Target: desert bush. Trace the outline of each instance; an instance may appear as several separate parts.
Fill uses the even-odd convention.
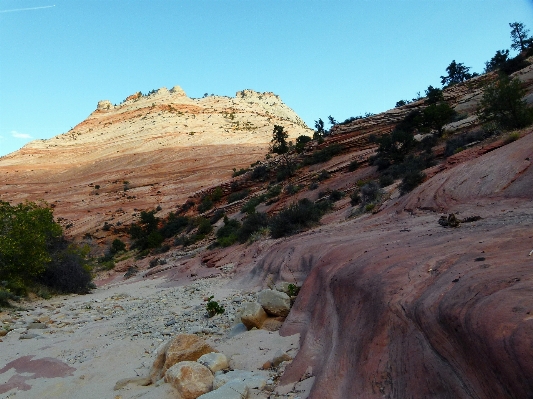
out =
[[[197,210],[199,213],[203,213],[213,208],[214,204],[210,196],[205,196],[202,200],[200,204],[198,205]]]
[[[353,206],[359,205],[361,202],[361,196],[359,190],[354,190],[350,196],[350,200],[351,198],[350,204]]]
[[[377,183],[373,181],[371,181],[362,186],[360,190],[361,198],[362,203],[365,205],[374,202],[378,200],[381,194],[381,191]]]
[[[113,241],[110,249],[111,253],[115,254],[121,251],[125,251],[126,249],[126,244],[122,241],[119,239],[117,238],[113,240]]]
[[[300,191],[301,187],[298,185],[288,184],[285,188],[285,193],[288,195],[293,195]]]
[[[338,144],[334,144],[329,146],[324,148],[324,149],[313,152],[310,156],[304,158],[304,165],[311,165],[328,161],[338,154],[342,151],[342,147]]]
[[[44,271],[36,281],[60,293],[87,293],[92,286],[91,268],[88,259],[89,247],[80,248],[63,239],[56,242],[51,249],[52,257],[51,262],[47,264]]]
[[[276,197],[281,194],[282,188],[283,187],[279,184],[277,184],[272,186],[268,189],[268,190],[266,194],[266,198],[269,199]]]
[[[249,190],[242,190],[240,191],[231,193],[228,197],[227,202],[228,204],[231,203],[244,199],[249,194]]]
[[[317,181],[313,181],[309,186],[309,190],[313,191],[314,190],[318,188],[319,187],[319,183]]]
[[[250,177],[252,181],[253,180],[260,181],[264,181],[268,179],[269,174],[269,170],[267,166],[263,165],[259,165],[254,168]]]
[[[505,143],[508,144],[517,140],[520,138],[520,133],[516,132],[511,132],[505,139]]]
[[[253,234],[267,227],[268,225],[268,216],[264,213],[259,212],[255,212],[247,215],[242,224],[238,232],[238,240],[242,243],[246,242]]]
[[[240,222],[234,219],[228,219],[226,215],[224,218],[224,225],[218,229],[217,234],[216,232],[217,238],[217,242],[220,246],[225,247],[233,245],[237,240],[238,236],[238,232],[241,226]]]
[[[446,141],[445,151],[444,152],[445,156],[450,156],[461,151],[465,149],[467,145],[483,140],[486,136],[485,131],[474,131],[452,137]]]
[[[402,195],[413,190],[416,187],[422,183],[425,177],[425,175],[421,170],[416,168],[413,168],[408,170],[405,174],[399,187]]]
[[[321,170],[317,176],[317,180],[319,181],[323,181],[329,179],[330,177],[330,173],[326,170]]]
[[[385,173],[381,175],[379,179],[379,184],[381,188],[389,186],[394,183],[394,178],[389,174]]]
[[[244,168],[239,169],[241,170],[236,170],[236,168],[233,168],[233,172],[232,177],[236,177],[244,174],[248,172],[249,170],[248,168],[244,169]]]
[[[335,190],[333,190],[329,195],[329,200],[333,202],[339,201],[341,199],[345,196],[345,193],[341,191]]]
[[[331,206],[331,202],[327,201],[322,201],[316,204],[305,197],[296,203],[281,211],[270,219],[269,225],[272,237],[277,238],[294,234],[304,229],[308,228],[317,223],[323,215]]]
[[[210,219],[211,220],[209,220],[212,225],[219,221],[225,214],[223,210],[221,209],[217,209],[219,210],[216,210]]]
[[[256,206],[265,201],[266,197],[266,195],[259,195],[261,196],[257,196],[253,197],[245,203],[241,209],[241,212],[246,213],[251,213],[255,212],[255,210]]]
[[[360,165],[358,161],[357,160],[352,160],[348,166],[348,170],[351,172],[352,172],[358,169]]]
[[[504,129],[510,129],[521,128],[527,126],[533,122],[533,109],[529,108],[526,102],[523,98],[527,92],[518,78],[511,79],[506,76],[501,76],[498,80],[485,88],[478,113],[483,122],[493,121]]]
[[[172,237],[181,232],[189,225],[190,221],[189,217],[182,216],[178,216],[171,212],[168,216],[165,222],[159,231],[164,238],[168,238]]]

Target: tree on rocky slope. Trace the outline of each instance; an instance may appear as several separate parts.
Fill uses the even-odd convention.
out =
[[[533,37],[528,37],[529,30],[525,28],[525,26],[523,23],[516,22],[512,23],[508,23],[511,28],[511,37],[512,41],[511,48],[520,52],[524,51],[533,44]]]
[[[457,63],[454,59],[446,69],[448,76],[441,76],[441,84],[444,86],[450,86],[459,83],[463,82],[472,78],[475,74],[469,74],[470,67],[466,67],[463,63]]]
[[[523,98],[527,92],[518,78],[512,79],[504,75],[495,82],[489,85],[484,91],[480,106],[479,115],[483,121],[493,121],[503,128],[508,129],[521,128],[533,123],[533,109],[528,108],[526,101]]]

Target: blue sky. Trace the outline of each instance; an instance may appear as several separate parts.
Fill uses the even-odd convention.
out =
[[[67,131],[87,117],[102,98],[117,104],[134,92],[180,85],[190,97],[201,97],[204,93],[233,96],[237,90],[250,89],[275,92],[312,127],[314,120],[332,115],[338,120],[370,112],[377,113],[392,108],[399,99],[411,99],[430,85],[438,86],[448,64],[454,59],[479,72],[498,49],[510,49],[509,22],[521,21],[533,31],[533,0],[259,0],[0,0],[0,156],[18,149],[33,138],[49,138]]]

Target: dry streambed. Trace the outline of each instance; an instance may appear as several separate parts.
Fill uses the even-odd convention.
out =
[[[299,335],[280,337],[277,330],[284,318],[259,316],[259,325],[267,329],[247,329],[241,322],[241,311],[247,304],[257,302],[257,293],[227,288],[228,279],[219,278],[199,279],[187,286],[159,289],[162,280],[146,280],[100,288],[86,296],[70,296],[26,303],[23,310],[0,312],[0,398],[141,398],[181,398],[176,385],[162,375],[147,386],[146,378],[153,372],[154,361],[165,345],[182,334],[188,334],[205,341],[212,349],[226,356],[227,365],[221,369],[212,371],[215,389],[238,379],[244,381],[248,377],[244,397],[238,386],[229,390],[237,398],[306,398],[312,377],[297,386],[277,387],[278,380],[284,369],[298,351]],[[211,295],[226,311],[211,317],[207,316],[206,301]],[[212,391],[210,397],[222,397],[223,391]]]

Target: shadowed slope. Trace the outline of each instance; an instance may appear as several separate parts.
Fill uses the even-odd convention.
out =
[[[295,382],[302,378],[309,366],[317,378],[310,398],[424,398],[528,398],[533,390],[533,260],[528,255],[533,246],[533,210],[531,206],[532,191],[530,169],[524,166],[525,158],[533,156],[532,134],[520,140],[437,176],[391,207],[374,216],[322,228],[276,243],[251,272],[251,281],[260,281],[270,275],[290,281],[293,273],[300,281],[307,277],[293,309],[282,330],[283,334],[301,333],[301,350],[283,377],[282,383]],[[438,225],[439,214],[415,209],[419,204],[428,205],[418,198],[427,198],[432,208],[436,204],[448,212],[461,210],[463,215],[481,215],[484,219],[449,230]],[[403,212],[404,207],[412,208],[413,212]]]

